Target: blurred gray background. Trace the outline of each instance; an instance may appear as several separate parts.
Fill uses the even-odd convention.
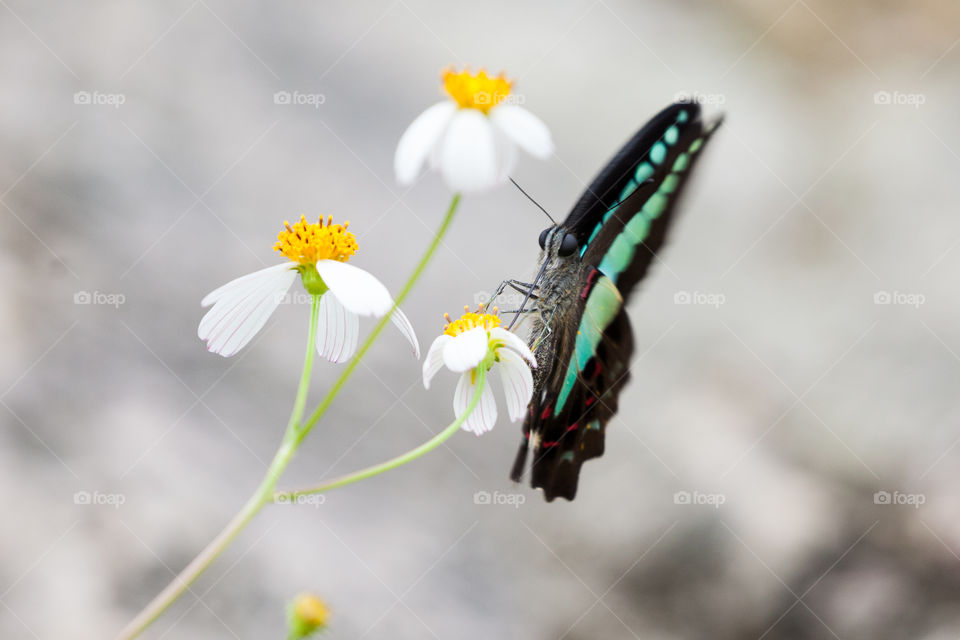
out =
[[[451,63],[508,71],[525,102],[552,129],[558,153],[545,164],[524,157],[514,175],[554,216],[562,216],[595,172],[646,119],[683,92],[728,117],[699,166],[668,245],[630,308],[638,354],[602,459],[585,465],[576,502],[545,504],[540,495],[507,480],[520,429],[504,420],[482,439],[463,432],[417,464],[328,495],[324,504],[270,507],[145,638],[283,638],[284,603],[304,589],[321,594],[333,610],[331,638],[956,638],[960,633],[960,472],[958,243],[960,5],[935,1],[737,0],[725,3],[604,0],[533,2],[277,2],[239,8],[224,0],[59,3],[0,0],[0,236],[2,368],[0,372],[0,636],[7,638],[110,638],[222,527],[256,486],[282,434],[298,377],[307,322],[305,305],[283,305],[256,342],[232,360],[208,354],[196,336],[201,296],[229,279],[281,260],[270,248],[284,220],[328,214],[351,221],[361,247],[354,261],[397,291],[439,223],[449,195],[434,174],[405,191],[392,180],[392,150],[408,122],[440,97],[438,72]],[[301,486],[382,460],[419,444],[450,421],[455,376],[446,373],[428,394],[401,338],[391,331],[379,342],[298,455],[282,486]],[[531,275],[545,218],[513,188],[466,199],[442,250],[405,306],[426,347],[452,314],[506,278]],[[323,362],[314,378],[311,397],[318,400],[340,370]],[[323,96],[321,105],[274,103],[279,91]],[[509,497],[520,506],[475,504],[478,491]]]

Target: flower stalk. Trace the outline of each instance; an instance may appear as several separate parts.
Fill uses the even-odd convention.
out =
[[[404,465],[433,450],[462,428],[463,424],[479,403],[486,385],[486,371],[480,370],[477,375],[477,382],[475,391],[465,413],[458,417],[442,431],[431,439],[406,453],[384,462],[340,477],[327,482],[303,489],[276,492],[273,497],[273,502],[293,502],[300,496],[323,493],[367,479]]]

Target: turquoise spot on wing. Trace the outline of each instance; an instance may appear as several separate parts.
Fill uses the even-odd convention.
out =
[[[642,208],[642,212],[650,218],[653,219],[657,218],[666,208],[669,203],[669,199],[667,195],[659,191],[649,198]]]
[[[642,183],[652,176],[654,173],[654,168],[647,161],[639,164],[636,170],[634,178],[637,183]]]
[[[664,180],[660,187],[659,191],[668,194],[672,194],[678,188],[680,181],[680,177],[674,173],[670,173]]]
[[[664,139],[666,143],[672,146],[677,142],[679,135],[679,130],[677,126],[673,125],[666,131],[664,135]]]
[[[658,165],[663,163],[666,157],[667,151],[666,145],[662,142],[656,142],[650,150],[650,158],[653,163]]]
[[[599,420],[593,420],[588,422],[586,426],[586,430],[598,431],[602,428]]]
[[[622,307],[622,296],[612,280],[604,276],[600,276],[587,298],[577,333],[574,356],[569,364],[558,398],[554,415],[558,414],[563,408],[576,381],[577,375],[595,353],[604,331]]]
[[[625,186],[620,195],[617,202],[622,202],[628,197],[636,190],[638,186],[637,182],[632,178]]]
[[[676,159],[672,167],[672,171],[677,172],[681,172],[687,169],[689,165],[690,158],[687,153],[681,153]]]
[[[575,458],[574,453],[575,452],[569,451],[563,453],[560,460],[562,462],[568,462],[573,463]]]
[[[612,280],[616,282],[618,276],[628,267],[632,260],[635,252],[635,244],[632,240],[632,238],[621,232],[615,239],[603,257],[599,266],[599,270]]]
[[[689,118],[689,114],[685,111],[681,111],[678,115],[677,120],[678,123],[682,123],[686,122]]]
[[[589,245],[595,238],[599,233],[602,227],[602,223],[598,223],[595,227],[588,239],[587,243],[582,247],[580,252],[581,258],[586,251],[586,250]]]
[[[639,244],[645,240],[649,232],[650,226],[650,220],[642,212],[635,215],[625,227],[622,235],[628,236],[631,241],[635,244]]]
[[[561,390],[558,396],[555,413],[561,411],[565,404],[576,380],[577,374],[578,373],[574,361],[571,361],[568,367]]]
[[[702,146],[704,142],[704,138],[698,138],[690,145],[689,150],[690,153],[697,153]]]

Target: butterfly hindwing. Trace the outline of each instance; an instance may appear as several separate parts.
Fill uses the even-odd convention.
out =
[[[548,393],[532,400],[524,430],[524,440],[512,473],[514,480],[520,480],[528,450],[531,455],[531,483],[534,488],[542,488],[548,502],[559,496],[572,501],[576,493],[580,467],[586,460],[601,456],[604,451],[604,430],[611,417],[616,413],[619,390],[628,380],[628,367],[633,348],[631,328],[618,291],[611,281],[594,268],[585,274],[581,295],[583,317],[599,329],[592,337],[584,329],[572,342],[574,346],[567,358],[559,357],[558,361],[583,359],[582,367],[566,370],[558,368],[556,374],[563,373],[554,384],[563,400],[561,405],[556,394]],[[599,293],[591,299],[598,309],[589,308],[588,303],[594,290]]]

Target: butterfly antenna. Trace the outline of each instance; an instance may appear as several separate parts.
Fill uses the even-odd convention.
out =
[[[556,225],[556,222],[543,206],[542,206],[529,194],[511,177],[509,177],[510,182],[525,196],[547,216],[554,225]]]

